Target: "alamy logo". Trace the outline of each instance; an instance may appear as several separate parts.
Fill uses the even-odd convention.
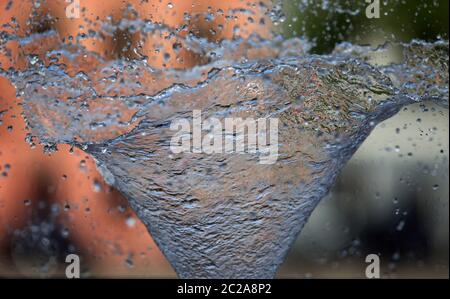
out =
[[[251,118],[225,118],[223,122],[220,119],[212,117],[202,122],[201,110],[193,110],[192,124],[189,119],[180,119],[171,123],[170,129],[176,132],[171,140],[170,146],[171,152],[175,154],[186,153],[221,154],[254,154],[259,155],[259,164],[274,164],[278,158],[278,119],[274,118],[261,118],[256,120]]]
[[[366,0],[366,3],[369,4],[366,9],[366,17],[370,19],[377,18],[375,19],[379,19],[380,17],[380,0]]]
[[[76,19],[80,18],[80,0],[66,0],[67,3],[70,3],[66,8],[65,14],[66,12],[66,17],[72,19]]]
[[[372,279],[379,279],[380,277],[380,257],[376,254],[370,254],[365,258],[366,263],[370,263],[369,264],[366,268],[365,274],[367,278]]]

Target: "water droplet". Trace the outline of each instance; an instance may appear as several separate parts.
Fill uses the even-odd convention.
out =
[[[96,180],[94,180],[93,185],[93,191],[97,193],[98,193],[102,191],[102,186],[100,182]]]
[[[398,224],[396,228],[397,231],[401,231],[403,230],[405,225],[405,221],[403,220],[401,220]]]
[[[133,228],[136,224],[136,220],[135,218],[130,216],[130,218],[129,216],[126,220],[126,225],[131,228],[132,226]]]

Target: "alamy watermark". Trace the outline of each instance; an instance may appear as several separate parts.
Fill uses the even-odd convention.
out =
[[[80,14],[81,10],[80,5],[80,0],[66,0],[67,3],[71,3],[66,7],[65,13],[67,18],[72,19],[76,19],[80,18]]]
[[[81,13],[80,5],[80,1],[82,0],[65,0],[65,1],[70,4],[66,7],[66,17],[70,19],[76,19],[80,18],[80,11]],[[366,3],[369,4],[366,9],[365,14],[366,12],[366,17],[370,19],[376,18],[376,19],[380,18],[380,0],[365,0]]]
[[[366,256],[365,262],[370,264],[366,267],[366,269],[365,274],[368,279],[379,279],[380,277],[380,257],[376,254],[370,254]]]
[[[261,118],[257,119],[249,118],[224,118],[223,120],[213,117],[207,119],[203,121],[201,116],[202,114],[201,110],[194,110],[192,119],[179,119],[172,122],[170,126],[170,130],[175,131],[170,143],[170,149],[172,153],[177,154],[183,153],[206,154],[252,154],[259,155],[259,164],[274,164],[278,158],[278,126],[279,122],[277,118]]]
[[[366,9],[366,17],[370,19],[379,19],[380,17],[380,0],[365,0],[367,4],[369,4]]]
[[[66,278],[71,279],[76,279],[80,278],[80,258],[78,255],[74,254],[70,254],[66,257],[65,262],[69,264],[66,268],[65,272]]]

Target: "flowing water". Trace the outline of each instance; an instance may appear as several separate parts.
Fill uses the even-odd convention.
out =
[[[19,49],[19,57],[9,56],[10,61],[3,61],[1,74],[12,82],[23,102],[25,119],[32,132],[27,141],[44,143],[49,152],[56,150],[58,144],[67,143],[81,148],[93,156],[105,180],[124,194],[180,277],[189,278],[272,278],[292,243],[321,199],[325,196],[343,167],[377,124],[394,115],[404,106],[414,103],[433,101],[448,108],[448,41],[399,43],[388,43],[376,49],[344,43],[338,45],[332,53],[325,55],[309,54],[310,44],[304,40],[276,38],[267,40],[255,36],[216,44],[192,37],[179,39],[177,45],[200,57],[201,65],[185,70],[157,70],[148,64],[148,57],[137,52],[137,57],[107,60],[77,44],[63,43],[57,32],[51,30],[24,38],[3,32],[0,45],[4,53],[15,47]],[[278,149],[276,164],[259,164],[261,152],[238,154],[173,153],[171,124],[180,119],[190,119],[194,110],[200,110],[202,119],[249,118],[278,118]],[[123,21],[119,24],[103,26],[105,34],[131,27],[145,36],[169,29],[147,22]],[[393,50],[402,51],[398,61],[380,64],[373,58]],[[20,58],[26,58],[26,63],[19,64]],[[237,141],[238,135],[227,136]]]

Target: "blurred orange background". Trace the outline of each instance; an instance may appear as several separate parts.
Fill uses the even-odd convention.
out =
[[[58,145],[58,151],[50,155],[44,154],[42,145],[30,146],[25,140],[29,132],[21,115],[21,102],[16,96],[14,87],[4,78],[0,77],[0,112],[4,111],[0,127],[0,276],[33,275],[25,268],[15,262],[13,249],[16,231],[33,224],[36,220],[36,212],[45,206],[60,209],[57,217],[50,219],[62,233],[66,243],[74,246],[75,252],[80,253],[89,267],[89,276],[117,276],[176,277],[174,272],[151,238],[146,229],[136,216],[120,193],[107,185],[98,172],[93,159],[79,149],[72,149],[67,145]],[[250,20],[246,17],[238,15],[230,21],[225,22],[225,17],[218,12],[241,7],[246,3],[240,0],[216,1],[189,0],[129,1],[114,0],[106,1],[97,0],[81,1],[81,19],[69,19],[64,15],[68,4],[65,0],[55,0],[44,2],[37,8],[38,1],[18,1],[0,0],[0,22],[3,26],[15,19],[19,26],[19,34],[24,35],[52,28],[58,31],[62,38],[75,37],[93,28],[91,22],[112,16],[113,20],[119,20],[128,4],[133,5],[143,18],[173,27],[187,25],[191,32],[211,40],[230,38],[236,35],[235,25],[240,25],[238,36],[245,37],[255,31],[268,36],[267,25],[261,26],[264,22]],[[149,55],[148,63],[157,68],[187,68],[198,63],[195,56],[188,52],[174,54],[173,41],[160,38],[146,41],[142,46],[143,52],[152,52],[156,46],[161,46],[175,58],[167,61],[162,54]],[[101,40],[84,40],[83,44],[89,49],[98,53],[107,59],[122,57],[121,51],[116,51],[119,38]],[[196,20],[186,20],[185,12],[197,13],[208,12],[218,14],[211,23],[200,18]],[[54,21],[50,25],[35,19],[49,17]],[[132,36],[130,42],[136,44],[138,37]],[[5,57],[0,57],[0,61],[5,61]],[[4,9],[11,4],[9,11]],[[43,220],[49,220],[48,214]]]

